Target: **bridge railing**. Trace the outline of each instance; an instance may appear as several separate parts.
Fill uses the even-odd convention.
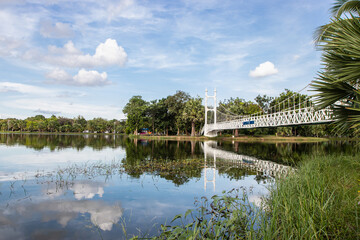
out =
[[[316,124],[329,122],[334,121],[331,109],[327,108],[318,110],[312,107],[307,107],[305,108],[288,110],[284,111],[261,115],[257,115],[242,117],[241,118],[228,121],[217,122],[216,124],[208,124],[204,126],[205,134],[212,131],[219,131],[229,129],[255,128],[264,127],[291,126],[295,125]]]

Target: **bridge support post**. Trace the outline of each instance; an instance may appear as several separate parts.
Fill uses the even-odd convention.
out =
[[[211,111],[215,114],[213,114],[214,118],[214,125],[216,125],[217,121],[216,117],[217,118],[216,114],[217,110],[216,90],[215,88],[214,90],[214,94],[213,96],[209,96],[208,94],[208,90],[206,88],[205,93],[205,120],[204,131],[204,135],[210,137],[215,137],[217,136],[217,132],[214,131],[210,132],[208,128],[208,112]],[[211,98],[213,99],[213,103],[214,103],[213,107],[209,107],[208,104],[208,99],[212,99]]]

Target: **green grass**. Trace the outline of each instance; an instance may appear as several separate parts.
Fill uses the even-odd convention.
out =
[[[202,199],[201,204],[194,210],[189,210],[183,215],[177,215],[174,219],[176,225],[162,226],[161,234],[153,239],[360,239],[360,155],[351,156],[333,155],[326,156],[315,156],[301,163],[296,172],[282,179],[278,179],[270,191],[269,197],[263,201],[263,206],[259,208],[248,202],[246,190],[242,194],[232,191],[220,196],[214,196],[211,200]]]
[[[299,171],[287,178],[278,180],[276,186],[271,192],[268,203],[270,220],[265,224],[266,228],[262,229],[264,237],[269,238],[275,237],[282,239],[360,239],[359,223],[360,209],[359,201],[360,159],[360,155],[352,156],[333,156],[322,156],[314,157],[302,163],[299,167]]]

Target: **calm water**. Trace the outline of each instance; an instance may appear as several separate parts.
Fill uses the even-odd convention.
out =
[[[160,223],[170,222],[175,215],[194,207],[194,200],[205,196],[209,197],[239,187],[251,188],[250,201],[258,205],[261,197],[267,194],[267,187],[275,173],[262,168],[270,163],[282,166],[286,169],[295,166],[302,159],[314,153],[326,154],[334,152],[349,153],[353,152],[354,144],[337,142],[333,143],[291,144],[238,143],[226,142],[164,141],[135,140],[119,136],[39,135],[0,134],[0,239],[125,239],[124,228],[129,237],[136,233],[141,236],[157,234]],[[153,171],[136,167],[150,162],[171,163],[192,160],[201,163],[195,166],[184,166],[169,172],[157,169]]]

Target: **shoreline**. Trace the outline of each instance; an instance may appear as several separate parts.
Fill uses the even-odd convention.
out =
[[[18,131],[10,132],[4,131],[6,132],[0,132],[0,134],[17,134],[40,135],[100,135],[109,136],[113,135],[118,136],[125,136],[130,138],[134,138],[148,140],[170,140],[179,141],[183,140],[188,141],[205,141],[209,140],[218,141],[223,141],[246,142],[254,142],[277,143],[311,143],[316,142],[339,141],[360,141],[360,138],[354,138],[322,137],[304,137],[300,136],[294,137],[287,137],[271,135],[248,136],[244,135],[238,137],[226,136],[209,137],[201,136],[189,136],[183,135],[179,136],[175,135],[164,136],[142,135],[127,135],[123,133],[84,133],[70,132],[66,133],[62,132],[22,132]]]
[[[135,138],[147,140],[187,140],[204,141],[208,140],[221,141],[247,142],[264,142],[269,143],[286,142],[290,143],[305,142],[303,143],[310,142],[322,142],[331,141],[331,138],[309,137],[280,137],[271,135],[257,136],[242,136],[236,137],[224,136],[220,136],[212,138],[203,136],[193,136],[195,137],[187,136],[138,136],[130,135],[129,138]],[[349,138],[345,140],[350,140]]]

